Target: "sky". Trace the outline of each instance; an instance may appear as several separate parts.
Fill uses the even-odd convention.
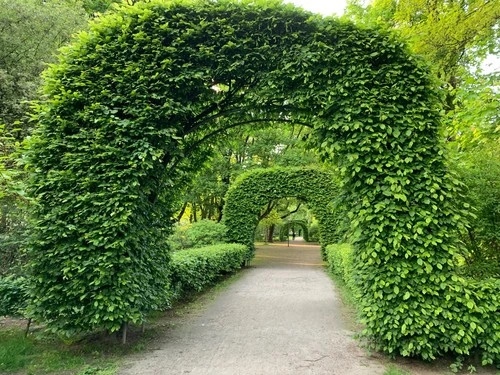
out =
[[[294,4],[307,10],[325,15],[330,15],[335,14],[338,16],[342,15],[346,5],[346,0],[285,0],[285,2]],[[482,68],[485,73],[488,72],[500,71],[500,57],[496,56],[490,55],[483,64]]]

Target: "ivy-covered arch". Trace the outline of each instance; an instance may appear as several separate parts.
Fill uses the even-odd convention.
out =
[[[368,332],[383,350],[428,358],[447,352],[467,353],[479,348],[487,362],[500,361],[499,280],[475,283],[458,276],[455,258],[463,212],[454,206],[455,187],[447,176],[439,139],[440,105],[437,88],[423,64],[410,55],[402,43],[385,33],[314,15],[278,1],[154,0],[125,7],[96,20],[72,45],[62,50],[60,60],[45,73],[44,97],[36,112],[37,126],[27,158],[33,172],[29,189],[35,201],[34,226],[28,251],[31,275],[31,314],[59,331],[72,332],[101,327],[116,331],[125,322],[140,322],[146,312],[164,304],[168,298],[168,249],[165,241],[177,203],[176,194],[211,153],[210,140],[241,124],[297,123],[313,128],[310,144],[337,164],[342,178],[342,191],[355,249],[356,282],[360,292],[360,306]]]
[[[323,248],[327,245],[338,241],[339,237],[335,217],[332,213],[332,204],[338,192],[338,182],[332,174],[318,169],[304,168],[274,168],[251,170],[241,175],[230,187],[226,195],[223,216],[223,220],[227,228],[228,241],[242,243],[254,249],[255,232],[259,219],[261,208],[270,201],[288,197],[294,197],[307,204],[318,220],[320,231],[320,242]]]
[[[307,222],[304,220],[290,220],[292,221],[287,221],[281,226],[279,234],[280,241],[282,241],[286,240],[289,235],[289,232],[290,228],[298,227],[302,230],[303,234],[303,238],[306,242],[309,241],[309,230]]]

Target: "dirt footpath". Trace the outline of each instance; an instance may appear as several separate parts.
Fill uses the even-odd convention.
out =
[[[183,324],[168,331],[155,351],[134,357],[121,370],[120,375],[176,374],[209,375],[259,375],[285,374],[372,375],[383,374],[385,368],[377,360],[372,359],[359,348],[342,316],[342,309],[339,296],[321,264],[319,248],[301,242],[293,241],[290,246],[282,245],[258,247],[256,258],[242,276],[225,290],[200,313],[190,318]]]

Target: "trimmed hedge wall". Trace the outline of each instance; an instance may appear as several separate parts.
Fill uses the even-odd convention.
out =
[[[349,244],[343,243],[341,244],[334,244],[326,246],[326,259],[328,266],[328,271],[332,274],[339,276],[352,292],[355,294],[355,286],[353,274],[354,274],[354,264],[352,254],[352,246]],[[355,295],[355,297],[359,298],[359,295]]]
[[[470,355],[480,352],[483,365],[490,364],[500,365],[500,294],[500,280],[492,279],[480,281],[454,276],[453,283],[447,283],[445,279],[439,282],[443,294],[430,296],[441,301],[439,307],[430,314],[423,310],[419,311],[415,309],[427,296],[419,296],[404,288],[402,284],[394,286],[380,279],[381,292],[373,288],[375,299],[392,305],[390,316],[378,322],[377,333],[394,347],[399,347],[400,351],[388,350],[381,341],[374,340],[375,347],[385,349],[390,353],[394,352],[408,355],[415,351],[419,352],[432,350],[441,353],[452,352],[462,355]],[[354,258],[355,250],[351,244],[337,244],[327,246],[326,251],[329,272],[341,277],[358,302],[357,307],[363,315],[360,292],[357,288]],[[404,292],[403,302],[396,300],[394,295]],[[371,326],[364,333],[373,338]],[[447,340],[443,340],[443,333],[447,333]],[[362,323],[367,323],[367,318],[363,317]],[[415,346],[415,342],[419,343],[422,347]],[[376,306],[372,306],[373,310],[377,311]]]
[[[180,299],[194,292],[198,292],[217,282],[220,277],[238,270],[253,257],[253,253],[246,246],[238,244],[220,244],[194,249],[181,250],[172,254],[170,282],[171,288],[169,302]],[[28,302],[27,281],[24,277],[16,278],[8,277],[0,279],[0,316],[23,316]]]
[[[253,255],[252,251],[246,246],[238,244],[223,244],[219,245],[214,245],[196,249],[189,249],[176,252],[172,254],[171,269],[171,283],[175,299],[181,298],[190,293],[194,292],[198,292],[213,284],[222,276],[240,269],[244,264],[252,259]]]

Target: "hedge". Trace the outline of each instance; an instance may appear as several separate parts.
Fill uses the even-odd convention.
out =
[[[289,236],[290,232],[290,228],[295,227],[295,228],[299,227],[302,231],[302,236],[304,240],[304,241],[308,242],[310,241],[308,223],[304,220],[292,220],[290,221],[286,221],[281,227],[279,233],[279,240],[282,241],[286,241]]]
[[[338,178],[334,173],[317,168],[301,167],[276,167],[265,169],[254,169],[241,174],[231,185],[225,197],[225,205],[223,211],[223,221],[227,228],[227,238],[229,242],[242,243],[253,249],[256,228],[259,220],[259,214],[262,207],[270,201],[286,197],[294,197],[307,204],[318,220],[320,231],[320,242],[322,246],[322,252],[327,244],[337,242],[340,237],[337,224],[338,219],[333,210],[333,204],[339,193]]]
[[[382,293],[374,289],[375,299],[392,306],[389,316],[378,323],[376,335],[372,333],[373,327],[368,327],[363,333],[372,338],[375,347],[390,353],[402,354],[406,356],[431,350],[441,354],[450,352],[462,355],[471,355],[477,352],[481,354],[482,364],[500,364],[500,279],[492,279],[480,281],[454,276],[451,283],[444,280],[435,280],[440,284],[441,294],[430,296],[420,296],[402,284],[394,286],[381,279]],[[353,246],[349,244],[336,244],[327,246],[326,251],[329,272],[341,277],[356,300],[358,311],[363,314],[360,292],[357,288]],[[417,310],[414,308],[426,299],[434,300],[437,307],[433,311]],[[397,300],[394,295],[404,293],[403,302]],[[369,318],[362,318],[362,323],[366,323]],[[372,306],[372,311],[377,311],[377,306]],[[383,340],[373,339],[381,336]],[[445,337],[442,333],[449,333]]]
[[[332,274],[340,277],[354,295],[355,289],[355,284],[353,280],[354,267],[352,253],[352,245],[344,243],[342,244],[334,244],[326,246],[326,259],[328,267],[328,271]]]
[[[242,265],[251,260],[253,254],[245,245],[233,244],[220,244],[194,249],[188,249],[176,252],[172,255],[170,281],[171,288],[169,292],[170,298],[169,304],[175,300],[181,299],[194,292],[198,292],[217,282],[220,277],[240,269]],[[0,316],[15,316],[24,315],[28,300],[27,287],[27,280],[23,277],[16,278],[12,277],[0,278]]]
[[[354,250],[354,265],[367,332],[386,351],[430,359],[447,352],[465,353],[476,347],[484,348],[484,362],[499,361],[500,329],[480,330],[498,323],[498,283],[493,280],[475,284],[457,276],[455,258],[460,246],[459,231],[464,228],[469,208],[457,205],[458,185],[448,174],[441,136],[442,110],[439,86],[423,62],[410,54],[406,45],[384,31],[360,28],[333,18],[317,16],[278,1],[154,0],[121,7],[97,19],[72,45],[62,50],[60,59],[45,75],[44,95],[32,118],[37,124],[25,159],[31,176],[27,190],[34,201],[31,236],[27,246],[31,286],[30,312],[55,330],[70,333],[99,327],[115,331],[127,322],[140,323],[147,312],[163,305],[168,295],[169,251],[166,240],[185,180],[209,158],[214,138],[228,135],[228,130],[239,125],[291,122],[313,128],[306,143],[339,169],[341,182],[329,184],[332,194],[342,194]],[[229,222],[228,239],[252,245],[255,219],[243,217],[248,208],[237,201],[249,191],[242,189],[234,193]],[[283,181],[274,180],[267,195],[282,188]],[[336,243],[325,239],[321,230],[321,244]]]
[[[176,252],[172,255],[171,266],[171,283],[175,299],[179,299],[191,293],[200,291],[213,284],[222,276],[235,271],[240,268],[253,257],[252,251],[246,246],[239,244],[219,244],[196,249],[189,249]]]

